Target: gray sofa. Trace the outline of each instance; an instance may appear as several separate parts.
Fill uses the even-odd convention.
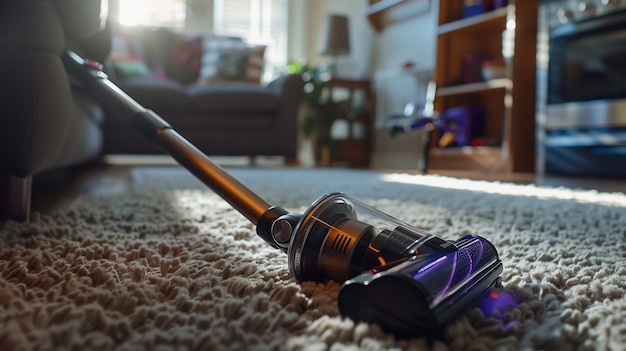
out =
[[[205,86],[186,85],[172,80],[133,79],[117,82],[120,87],[144,106],[154,111],[169,122],[178,131],[208,155],[240,155],[251,156],[272,155],[295,159],[297,152],[297,112],[303,92],[303,82],[299,75],[285,75],[265,86],[243,83],[220,84]],[[126,116],[110,114],[103,125],[104,137],[104,152],[108,154],[148,154],[159,152],[131,127]]]
[[[161,76],[120,77],[110,65],[107,71],[115,82],[126,92],[144,106],[154,111],[169,122],[173,127],[208,155],[282,156],[295,160],[297,152],[297,111],[304,94],[303,81],[300,75],[291,74],[282,76],[267,85],[244,82],[197,84],[197,72],[191,72],[187,66],[180,65],[174,53],[176,48],[181,48],[181,37],[185,37],[188,44],[202,45],[203,40],[222,40],[226,37],[206,37],[182,35],[163,29],[136,29],[122,33],[125,40],[130,40],[146,65],[161,72]],[[129,127],[127,117],[111,114],[104,123],[104,152],[108,154],[142,154],[160,152]],[[194,61],[199,66],[201,46],[194,51],[180,54],[187,61]]]

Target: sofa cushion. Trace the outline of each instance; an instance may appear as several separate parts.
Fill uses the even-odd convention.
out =
[[[0,1],[0,121],[3,125],[0,129],[0,171],[16,176],[25,177],[54,166],[56,159],[61,151],[61,144],[67,136],[72,126],[70,114],[72,100],[67,76],[60,57],[64,44],[63,28],[51,3],[47,1]]]
[[[240,39],[236,39],[225,37],[213,37],[205,40],[200,70],[197,82],[199,84],[210,84],[218,82],[237,82],[260,83],[263,72],[265,47],[266,46],[249,44],[244,42]]]
[[[137,77],[146,78],[152,77],[153,75],[149,67],[141,60],[137,58],[133,57],[124,57],[112,56],[109,60],[111,66],[114,70],[115,78],[126,80]]]
[[[184,87],[180,83],[170,80],[165,80],[149,78],[141,78],[133,78],[120,82],[119,85],[126,93],[135,99],[146,108],[153,110],[157,112],[162,111],[179,111],[188,109],[189,100]]]
[[[175,80],[186,85],[194,83],[197,80],[201,66],[201,62],[203,51],[203,37],[199,35],[183,34],[174,37],[165,65],[165,72],[168,78]]]
[[[279,102],[279,97],[266,87],[260,85],[243,83],[223,83],[225,84],[205,85],[195,85],[191,86],[187,89],[192,109],[199,110],[227,111],[248,112],[274,112],[278,108]]]
[[[108,1],[102,0],[54,0],[53,2],[57,10],[58,15],[62,23],[65,34],[67,40],[78,41],[85,39],[103,30],[107,19],[109,6]]]
[[[24,50],[30,49],[41,50],[60,55],[65,47],[62,24],[59,20],[53,7],[48,3],[40,1],[15,1],[11,2],[7,1],[2,7],[2,13],[0,13],[1,28],[0,35],[0,44],[3,50],[11,49]],[[10,69],[10,67],[1,67],[4,69]]]

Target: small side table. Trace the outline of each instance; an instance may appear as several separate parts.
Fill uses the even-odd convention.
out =
[[[341,138],[331,140],[331,165],[344,165],[355,168],[365,168],[369,167],[372,149],[372,137],[374,102],[371,89],[371,84],[369,80],[358,80],[333,78],[325,83],[325,87],[328,91],[328,101],[325,106],[335,116],[333,124],[343,123],[347,129],[347,134]]]

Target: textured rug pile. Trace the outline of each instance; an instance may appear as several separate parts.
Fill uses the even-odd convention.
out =
[[[626,198],[624,194],[472,181],[441,177],[326,169],[228,169],[233,175],[270,203],[300,212],[321,195],[333,191],[344,191],[387,213],[444,238],[453,239],[471,232],[485,237],[498,247],[504,266],[504,292],[515,300],[515,306],[488,316],[475,307],[447,327],[442,338],[431,343],[422,338],[399,340],[381,330],[376,324],[355,323],[339,313],[337,305],[338,282],[296,284],[289,276],[286,255],[266,245],[255,233],[253,225],[185,171],[176,167],[139,167],[132,170],[133,189],[81,195],[52,213],[35,213],[31,223],[0,222],[0,350],[67,350],[401,350],[624,350],[626,346]]]

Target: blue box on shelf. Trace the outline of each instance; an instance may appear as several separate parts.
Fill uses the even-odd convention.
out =
[[[493,0],[464,0],[463,17],[466,18],[482,14],[492,9],[493,9]]]

